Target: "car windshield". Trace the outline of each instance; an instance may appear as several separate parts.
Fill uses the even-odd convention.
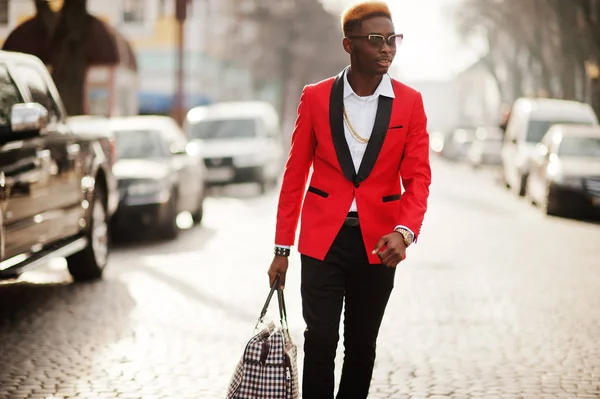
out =
[[[222,119],[218,120],[214,120],[210,120],[202,121],[196,124],[191,125],[190,138],[193,139],[206,139],[204,140],[217,139],[244,138],[256,137],[256,123],[254,119]]]
[[[600,158],[600,138],[596,137],[564,137],[558,149],[558,155],[563,156],[592,157],[596,157]]]
[[[543,138],[545,134],[549,129],[552,125],[559,124],[573,124],[592,125],[588,120],[531,120],[529,123],[526,136],[526,142],[535,143],[539,143]]]
[[[166,156],[166,150],[163,145],[160,132],[153,130],[123,130],[114,132],[115,138],[115,143],[117,159],[139,159],[161,157]]]

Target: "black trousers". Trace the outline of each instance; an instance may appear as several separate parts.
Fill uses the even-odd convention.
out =
[[[332,399],[334,395],[334,361],[339,338],[339,329],[342,307],[345,300],[344,325],[344,342],[345,354],[339,390],[337,395],[337,399],[363,399],[367,397],[371,381],[375,358],[377,337],[386,306],[393,287],[395,268],[389,268],[380,264],[374,265],[369,264],[359,227],[351,227],[343,226],[323,262],[302,254],[301,287],[303,314],[306,324],[304,350],[305,354],[302,386],[304,399]]]

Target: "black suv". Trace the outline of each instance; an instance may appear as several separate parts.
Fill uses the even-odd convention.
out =
[[[45,263],[52,257],[66,257],[71,275],[76,280],[92,280],[100,277],[108,259],[108,222],[118,203],[116,180],[111,172],[114,159],[114,144],[109,132],[93,131],[80,132],[71,130],[60,96],[46,67],[37,57],[19,53],[0,51],[0,279],[16,277],[26,269]]]

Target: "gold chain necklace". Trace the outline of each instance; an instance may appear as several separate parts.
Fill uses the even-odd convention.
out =
[[[369,139],[361,137],[355,130],[350,122],[349,118],[347,114],[345,106],[343,106],[343,112],[344,118],[353,137],[358,141],[364,144],[368,143]]]

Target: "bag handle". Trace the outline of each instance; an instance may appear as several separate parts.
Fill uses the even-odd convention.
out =
[[[259,324],[263,322],[265,316],[274,293],[277,291],[278,304],[280,317],[280,322],[283,328],[287,330],[287,311],[285,305],[283,290],[280,287],[280,275],[278,274],[271,288],[265,303],[261,311],[256,327],[257,328]]]

